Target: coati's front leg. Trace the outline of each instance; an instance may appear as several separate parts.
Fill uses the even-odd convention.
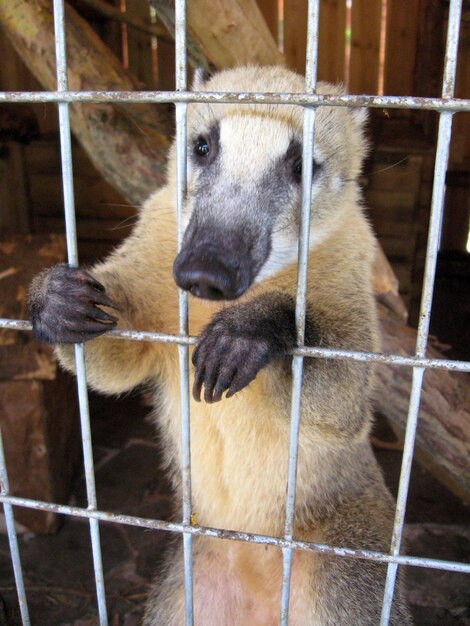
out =
[[[105,291],[105,287],[86,271],[61,263],[42,273],[34,279],[30,289],[29,298],[30,315],[35,336],[46,343],[61,344],[70,344],[88,341],[102,334],[111,328],[115,327],[118,318],[104,311],[100,306],[105,306],[118,311],[118,308]]]
[[[278,403],[285,403],[285,413],[289,411],[291,379],[288,356],[296,345],[295,298],[288,293],[276,291],[262,294],[248,301],[222,309],[200,335],[193,356],[195,375],[193,394],[196,400],[200,400],[203,386],[205,402],[219,401],[226,390],[227,399],[248,385],[265,366],[275,362],[285,369],[276,376],[275,387]],[[367,413],[372,378],[369,364],[340,360],[306,358],[304,365],[302,396],[305,419],[325,430],[334,430],[338,436],[348,437],[361,430]],[[305,335],[305,345],[364,351],[373,350],[375,324],[371,314],[371,303],[366,300],[359,303],[339,302],[337,306],[322,307],[321,302],[308,302]]]
[[[256,298],[248,302],[225,308],[216,314],[200,335],[192,357],[195,373],[193,396],[198,402],[201,398],[202,387],[204,386],[204,400],[209,403],[221,400],[223,393],[229,398],[252,382],[260,370],[276,359],[286,356],[296,343],[296,336],[293,298],[280,292],[273,292]]]
[[[129,390],[157,373],[158,347],[150,343],[127,341],[110,341],[101,337],[107,331],[117,326],[124,328],[139,328],[139,321],[135,322],[130,307],[138,307],[139,300],[130,290],[132,282],[126,279],[125,265],[116,258],[109,263],[113,268],[102,265],[95,267],[89,272],[63,264],[59,264],[41,273],[34,279],[29,292],[29,310],[34,334],[42,341],[56,345],[56,352],[62,365],[71,372],[75,372],[75,364],[73,344],[86,342],[85,353],[88,381],[93,388],[106,393],[121,393]],[[100,307],[108,307],[113,313],[106,312]]]

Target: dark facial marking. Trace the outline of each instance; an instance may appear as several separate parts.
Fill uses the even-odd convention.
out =
[[[296,184],[300,185],[302,177],[302,144],[296,139],[292,139],[285,155],[280,161],[279,164],[284,173],[286,173]],[[314,159],[313,164],[313,175],[314,177],[322,170],[322,165]]]

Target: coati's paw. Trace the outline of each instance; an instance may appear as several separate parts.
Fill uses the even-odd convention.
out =
[[[94,338],[115,326],[117,318],[102,310],[99,305],[117,309],[116,305],[112,301],[106,294],[104,287],[87,272],[64,264],[59,264],[39,274],[33,281],[29,293],[28,301],[30,316],[32,322],[34,335],[39,339],[48,343],[80,343]]]
[[[196,401],[200,401],[202,389],[204,385],[204,400],[209,403],[220,401],[224,392],[227,391],[225,398],[229,398],[252,382],[262,368],[275,358],[280,356],[283,350],[277,341],[273,341],[271,337],[259,332],[255,325],[251,326],[249,321],[242,331],[239,324],[234,324],[233,320],[226,309],[215,316],[214,320],[206,327],[200,335],[192,356],[192,361],[195,368],[195,376],[193,390],[193,396]]]

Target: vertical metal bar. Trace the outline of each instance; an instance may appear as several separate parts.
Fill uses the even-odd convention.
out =
[[[430,221],[422,296],[416,346],[416,356],[425,357],[428,336],[437,259],[444,203],[445,181],[449,152],[453,114],[449,112],[440,112],[438,139],[437,145]],[[414,367],[412,385],[399,486],[390,553],[394,556],[399,554],[405,517],[406,505],[419,410],[419,404],[424,374],[424,367]],[[450,4],[445,63],[442,91],[442,97],[452,97],[454,91],[462,0],[451,0]],[[398,566],[394,563],[389,563],[387,572],[380,626],[388,626]]]
[[[299,238],[298,267],[295,320],[296,320],[297,343],[300,347],[304,344],[306,309],[306,301],[309,243],[311,203],[314,132],[316,109],[309,108],[304,110],[303,125],[302,184],[301,219]],[[293,539],[297,472],[297,467],[301,404],[303,357],[295,356],[292,363],[292,391],[287,491],[284,535],[286,539]],[[307,93],[315,93],[317,77],[318,52],[319,0],[309,0],[308,7],[307,51],[305,89]],[[292,569],[292,548],[283,548],[283,566],[280,620],[281,626],[288,626],[291,573]]]
[[[23,576],[15,525],[12,505],[4,502],[3,506],[12,562],[22,622],[23,626],[30,626],[30,621]],[[0,427],[0,473],[1,495],[10,495],[10,491],[3,442],[2,432]]]
[[[97,510],[97,504],[94,468],[91,433],[86,376],[86,370],[83,344],[76,344],[75,349],[75,355],[80,416],[87,496],[88,510]],[[99,520],[90,518],[90,530],[95,581],[100,622],[101,626],[108,626],[102,558],[100,542]]]
[[[74,199],[71,139],[69,108],[68,103],[59,103],[59,124],[65,216],[68,258],[70,265],[78,266],[77,242]],[[88,399],[84,353],[84,344],[76,344],[75,353],[82,439],[88,506],[88,510],[96,510],[97,506]],[[58,91],[68,90],[64,6],[63,0],[54,0],[54,20]],[[101,626],[108,626],[101,551],[98,520],[90,518],[90,529],[95,579],[99,614]]]
[[[191,467],[190,442],[189,374],[189,345],[178,345],[180,388],[182,467],[182,489],[183,501],[182,520],[183,526],[191,526]],[[177,212],[177,248],[180,252],[183,236],[182,211],[186,193],[187,157],[186,139],[187,133],[187,105],[183,103],[176,103],[176,132],[177,188],[176,208]],[[175,53],[176,91],[185,91],[187,86],[186,39],[186,0],[175,0]],[[192,552],[192,534],[183,531],[184,576],[185,586],[185,626],[193,626],[193,575]],[[179,290],[179,318],[178,323],[180,335],[188,336],[188,297],[186,292]]]

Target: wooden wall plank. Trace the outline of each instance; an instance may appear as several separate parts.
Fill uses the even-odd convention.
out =
[[[277,43],[278,37],[278,21],[279,17],[278,12],[278,0],[257,0],[257,3],[265,20],[267,25],[275,40]]]
[[[408,0],[404,2],[400,0],[388,0],[387,7],[387,28],[386,39],[384,95],[415,95],[414,84],[414,74],[417,50],[417,38],[419,14],[419,0]]]
[[[453,119],[453,126],[449,165],[449,169],[470,171],[470,113],[461,113],[455,115]],[[461,24],[457,69],[456,92],[456,97],[463,98],[470,98],[470,8],[464,11],[464,18]]]
[[[151,37],[128,26],[127,31],[129,70],[148,89],[157,88],[153,76],[151,42]],[[126,14],[132,18],[138,18],[150,23],[150,12],[148,0],[134,0],[126,3]]]
[[[318,79],[333,82],[343,81],[344,71],[345,7],[345,2],[341,0],[322,0],[320,8],[319,56],[318,67]],[[305,66],[306,45],[307,11],[307,0],[292,0],[285,4],[285,53],[287,66],[303,74]]]
[[[381,18],[381,0],[354,0],[352,7],[352,30],[351,51],[350,84],[349,93],[355,93],[377,94],[379,67],[380,28]]]
[[[335,83],[344,81],[344,63],[345,41],[346,15],[346,4],[344,0],[322,0],[320,11],[319,57],[318,66],[318,76],[319,80],[325,80]]]
[[[292,69],[304,75],[305,67],[306,43],[307,15],[307,0],[291,0],[285,3],[284,24],[284,48],[287,66]]]

